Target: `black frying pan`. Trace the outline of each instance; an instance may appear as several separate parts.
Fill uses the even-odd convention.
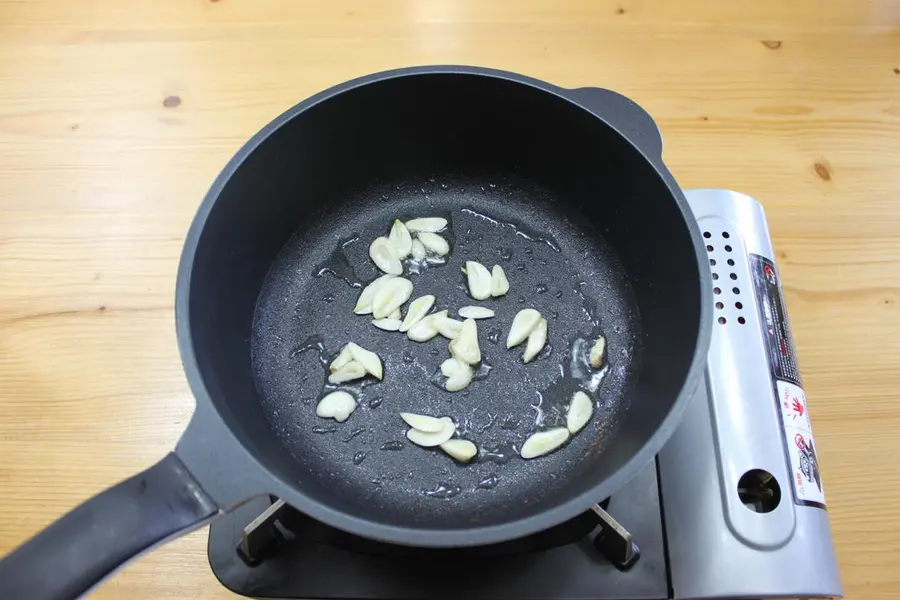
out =
[[[562,523],[615,491],[658,452],[677,424],[687,398],[701,376],[710,329],[708,272],[700,238],[680,191],[662,163],[659,134],[647,114],[622,96],[600,89],[565,90],[518,75],[475,68],[443,67],[393,71],[346,83],[303,102],[275,120],[243,147],[212,186],[188,234],[179,272],[176,304],[177,328],[185,369],[197,399],[197,411],[175,452],[156,465],[81,505],[0,562],[0,597],[69,598],[83,592],[124,561],[153,544],[196,527],[256,494],[271,493],[320,521],[358,535],[392,543],[432,547],[483,545],[513,539]],[[431,292],[450,311],[471,303],[459,268],[468,259],[504,266],[512,287],[506,298],[486,301],[498,316],[478,324],[485,365],[469,390],[450,394],[435,385],[434,374],[448,353],[442,337],[420,344],[378,329],[351,311],[361,286],[379,275],[367,256],[368,241],[386,234],[393,219],[444,215],[451,223],[452,252],[448,263],[411,275],[416,296]],[[573,390],[589,385],[571,369],[572,349],[579,337],[590,341],[600,333],[608,340],[608,369],[592,394],[598,408],[590,425],[556,453],[526,462],[516,451],[531,432],[558,424]],[[385,364],[384,382],[351,385],[362,406],[342,425],[315,417],[315,406],[324,389],[325,365],[350,340],[378,353]],[[400,411],[453,416],[465,437],[478,443],[481,453],[473,465],[458,465],[442,453],[406,443]],[[528,366],[502,344],[515,312],[530,305],[549,319],[549,349]]]

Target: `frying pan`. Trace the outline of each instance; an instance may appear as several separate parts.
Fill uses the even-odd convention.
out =
[[[619,94],[599,89],[563,89],[516,74],[470,67],[426,67],[379,73],[340,85],[296,105],[256,134],[227,165],[206,196],[188,234],[178,274],[175,320],[185,371],[197,400],[196,412],[174,452],[149,469],[83,503],[0,562],[0,597],[75,598],[140,551],[197,527],[258,494],[274,494],[311,517],[352,534],[390,543],[431,548],[484,545],[518,538],[559,524],[613,493],[657,453],[677,425],[685,403],[700,378],[710,336],[709,283],[701,239],[680,190],[662,163],[659,132],[645,111]],[[471,303],[460,268],[468,259],[503,266],[511,283],[509,295],[486,302],[498,316],[478,323],[483,362],[471,387],[459,393],[444,392],[434,374],[448,353],[442,337],[418,345],[401,334],[381,331],[351,311],[362,286],[380,274],[366,255],[369,241],[387,232],[394,218],[445,216],[452,249],[447,263],[410,272],[416,295],[435,294],[438,306],[453,311]],[[315,417],[315,406],[325,387],[325,366],[349,340],[377,353],[384,363],[385,379],[350,385],[361,406],[342,424]],[[472,465],[457,465],[445,454],[407,443],[400,411],[453,416],[463,436],[478,443],[480,455]],[[534,431],[558,425],[574,390],[587,388],[596,404],[592,423],[557,452],[527,462],[516,455],[524,439]],[[549,344],[534,363],[522,364],[520,350],[507,350],[503,342],[515,312],[527,306],[549,319]],[[578,364],[579,348],[601,334],[607,339],[607,366],[601,374],[585,374]]]

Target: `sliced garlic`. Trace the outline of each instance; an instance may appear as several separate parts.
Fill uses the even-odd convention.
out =
[[[469,371],[471,371],[471,367],[466,363],[456,358],[451,357],[442,362],[440,369],[442,373],[445,377],[451,377],[455,375]]]
[[[533,331],[528,336],[525,350],[522,359],[525,364],[534,359],[546,344],[548,332],[548,324],[546,318],[541,318]]]
[[[399,329],[402,332],[406,332],[425,317],[434,304],[435,300],[435,296],[431,295],[425,295],[416,299],[410,303],[407,313]]]
[[[457,338],[462,328],[463,322],[444,315],[439,318],[435,318],[434,323],[436,328],[440,334],[444,337],[452,340]]]
[[[489,308],[477,306],[466,306],[458,310],[458,315],[464,318],[481,319],[491,318],[495,316],[495,312]]]
[[[594,406],[590,397],[582,391],[576,391],[572,398],[566,416],[566,425],[569,432],[573,435],[582,429],[589,421],[593,414]]]
[[[449,348],[452,356],[470,365],[474,365],[481,361],[481,356],[477,334],[477,325],[475,319],[466,319],[463,323],[459,334],[454,340],[450,342]]]
[[[366,368],[360,363],[352,359],[351,361],[331,373],[328,378],[328,382],[334,384],[338,384],[353,380],[359,379],[365,377],[367,373]]]
[[[590,350],[589,359],[590,357],[590,363],[593,368],[598,369],[603,365],[603,356],[606,344],[605,338],[601,335],[599,336]]]
[[[563,445],[568,439],[570,434],[567,428],[562,427],[536,433],[530,436],[523,444],[520,453],[523,459],[529,459],[544,455],[549,453]]]
[[[469,292],[472,298],[479,300],[484,300],[491,297],[491,276],[486,267],[475,261],[467,261],[465,268]]]
[[[511,348],[516,346],[523,342],[531,333],[536,328],[542,317],[538,311],[530,308],[519,311],[515,316],[508,335],[506,343],[506,348]]]
[[[417,323],[406,332],[409,339],[416,342],[424,342],[430,340],[439,334],[430,315]]]
[[[385,318],[383,319],[378,319],[372,320],[372,324],[376,327],[382,330],[387,331],[398,331],[402,322],[398,319],[390,318]]]
[[[391,312],[388,316],[389,320],[390,319],[402,320],[402,314],[399,308],[398,308]]]
[[[412,241],[411,249],[412,257],[416,260],[420,261],[426,259],[426,249],[422,242],[417,239]]]
[[[432,217],[430,218],[416,218],[406,222],[405,225],[410,231],[423,232],[438,232],[444,229],[447,225],[447,220],[439,217]]]
[[[374,317],[377,319],[385,318],[407,301],[410,297],[413,291],[413,284],[408,279],[397,277],[387,281],[378,288],[372,301],[372,309]]]
[[[346,344],[338,355],[329,366],[329,371],[332,372],[339,370],[345,366],[353,359],[350,351],[349,344]]]
[[[386,273],[399,276],[403,271],[398,254],[387,237],[377,237],[371,244],[369,248],[369,253],[370,257],[379,269]]]
[[[412,428],[407,431],[406,436],[411,442],[423,447],[431,447],[438,446],[451,439],[456,430],[455,423],[448,417],[442,417],[443,426],[440,431],[432,433],[420,431]]]
[[[318,402],[316,410],[317,416],[324,418],[332,418],[339,422],[344,422],[357,407],[357,401],[352,395],[344,391],[336,391],[330,393],[325,396]]]
[[[374,353],[352,342],[348,345],[353,360],[359,363],[364,367],[365,371],[380,380],[383,378],[383,367],[380,358]]]
[[[491,279],[491,296],[495,297],[502,296],[508,293],[509,289],[509,282],[504,271],[500,265],[494,265],[492,270]]]
[[[449,455],[456,460],[463,463],[467,463],[476,456],[478,451],[476,445],[471,441],[460,439],[451,439],[440,445],[440,448]]]
[[[450,250],[449,243],[442,237],[435,233],[423,232],[418,232],[417,235],[419,241],[423,244],[425,248],[441,256],[448,254]]]
[[[459,391],[469,386],[473,378],[474,372],[467,364],[467,370],[456,373],[449,377],[446,381],[444,386],[446,391],[451,392]]]
[[[412,238],[409,231],[403,222],[399,220],[395,220],[390,231],[388,238],[394,248],[399,259],[403,259],[411,253],[412,247]]]
[[[400,417],[411,427],[417,430],[427,433],[434,433],[442,431],[445,426],[445,422],[438,418],[424,415],[403,412],[405,413],[400,413]]]
[[[353,312],[360,315],[369,314],[372,312],[372,301],[376,292],[381,285],[387,281],[396,277],[395,275],[387,274],[379,277],[365,287],[360,294]]]

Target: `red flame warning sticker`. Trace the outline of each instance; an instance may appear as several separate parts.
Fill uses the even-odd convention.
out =
[[[789,457],[790,458],[792,481],[797,500],[801,502],[825,506],[825,498],[807,406],[805,394],[802,388],[792,383],[777,380],[776,384]]]

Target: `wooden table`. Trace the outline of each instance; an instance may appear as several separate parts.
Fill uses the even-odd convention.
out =
[[[467,63],[514,70],[565,86],[603,85],[631,96],[657,118],[665,137],[665,158],[682,186],[736,188],[765,202],[783,276],[820,450],[834,532],[848,598],[900,598],[900,522],[895,499],[900,495],[900,402],[900,320],[900,7],[889,0],[756,0],[714,1],[588,0],[550,3],[533,0],[304,1],[246,0],[116,1],[0,0],[0,554],[5,553],[76,502],[160,458],[178,438],[194,406],[180,366],[173,328],[174,276],[184,234],[209,183],[243,141],[282,110],[322,88],[368,72],[414,64]],[[108,582],[94,598],[208,599],[232,597],[217,583],[206,563],[204,530],[142,557]]]

